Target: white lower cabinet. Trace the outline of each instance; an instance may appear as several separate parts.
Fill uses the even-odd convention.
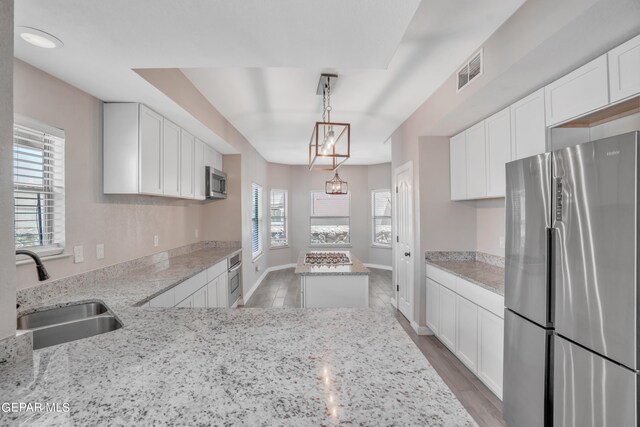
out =
[[[203,308],[228,307],[228,284],[227,261],[226,259],[184,281],[176,286],[157,296],[148,302],[148,307],[174,307]]]
[[[502,398],[503,374],[504,320],[482,308],[478,308],[478,347],[479,351],[478,355],[477,374],[480,379],[500,398]]]
[[[426,324],[434,334],[438,335],[439,331],[439,291],[440,285],[436,282],[431,279],[427,278],[426,307]]]
[[[477,373],[478,345],[478,306],[464,298],[456,294],[456,339],[455,354],[472,372]]]
[[[456,294],[446,287],[442,286],[439,293],[439,304],[440,318],[439,327],[440,333],[438,336],[445,345],[455,353],[456,335]]]
[[[429,265],[427,269],[427,291],[426,312],[427,325],[443,344],[449,348],[495,395],[502,399],[504,331],[504,319],[499,315],[503,314],[504,297]]]

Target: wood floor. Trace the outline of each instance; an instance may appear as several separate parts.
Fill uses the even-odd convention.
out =
[[[417,335],[405,317],[391,305],[391,300],[394,294],[392,284],[391,271],[371,269],[369,299],[370,307],[388,308],[393,311],[398,321],[423,354],[453,392],[480,427],[506,426],[502,416],[502,402],[434,336],[424,336]],[[301,307],[299,279],[290,268],[269,273],[244,307],[259,307],[264,308],[287,307]]]

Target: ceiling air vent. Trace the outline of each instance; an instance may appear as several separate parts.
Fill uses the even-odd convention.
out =
[[[477,77],[481,75],[483,70],[482,61],[482,49],[476,53],[476,54],[472,56],[471,60],[463,65],[458,72],[457,77],[457,93],[461,90]]]

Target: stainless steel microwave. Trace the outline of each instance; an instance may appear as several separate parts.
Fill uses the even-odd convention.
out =
[[[205,166],[205,174],[206,172],[205,183],[206,183],[205,188],[206,193],[205,194],[207,199],[227,199],[227,175],[223,172],[213,168],[209,166]]]

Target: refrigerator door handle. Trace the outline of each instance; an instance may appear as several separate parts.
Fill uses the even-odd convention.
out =
[[[546,228],[547,249],[546,279],[548,300],[547,309],[547,327],[553,327],[554,322],[555,298],[555,266],[556,244],[556,237],[557,229],[553,227]]]

